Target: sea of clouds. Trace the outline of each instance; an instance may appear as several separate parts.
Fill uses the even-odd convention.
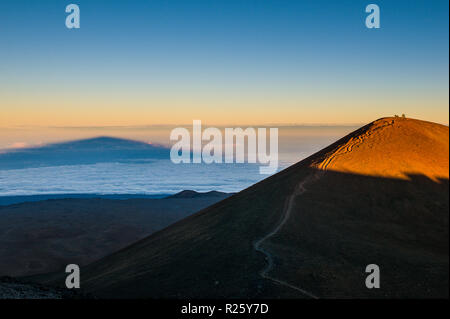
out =
[[[103,163],[88,165],[71,165],[20,169],[0,170],[0,196],[4,196],[81,193],[86,194],[170,194],[189,189],[201,192],[214,190],[226,192],[237,192],[261,180],[268,176],[259,174],[259,164],[174,164],[168,160],[154,160],[156,161],[138,162]],[[288,163],[284,163],[279,168],[287,167]]]

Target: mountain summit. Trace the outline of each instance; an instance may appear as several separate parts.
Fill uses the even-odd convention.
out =
[[[153,297],[158,298],[366,298],[407,297],[415,298],[448,297],[448,225],[449,197],[448,193],[449,143],[449,127],[417,120],[397,118],[383,118],[363,127],[308,158],[228,198],[158,232],[120,251],[81,269],[83,289],[100,297],[141,298]],[[379,267],[381,275],[380,289],[367,289],[366,284],[366,267],[373,264]],[[41,277],[39,281],[64,285],[64,271],[58,274]]]
[[[448,127],[434,123],[404,118],[383,118],[367,125],[347,136],[325,150],[319,158],[318,168],[343,172],[382,177],[405,178],[412,174],[418,174],[437,179],[441,177],[448,178],[448,167],[449,131]]]

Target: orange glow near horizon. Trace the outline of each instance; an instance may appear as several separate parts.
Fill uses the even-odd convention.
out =
[[[65,97],[49,98],[35,99],[31,98],[2,98],[0,112],[0,127],[31,126],[121,126],[190,124],[194,118],[210,125],[250,125],[257,126],[275,124],[342,124],[367,123],[382,117],[405,114],[410,117],[448,125],[448,99],[444,98],[426,101],[418,99],[413,101],[398,99],[380,99],[367,101],[361,98],[333,100],[328,98],[282,99],[265,99],[256,97],[205,99],[185,98],[171,98],[148,100],[117,98],[106,99],[94,98],[89,100]]]

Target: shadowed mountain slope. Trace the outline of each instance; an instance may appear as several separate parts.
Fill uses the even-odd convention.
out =
[[[120,251],[82,268],[82,286],[85,291],[104,297],[238,298],[256,297],[279,298],[323,298],[350,297],[373,298],[396,297],[448,297],[448,216],[449,212],[448,177],[449,127],[411,119],[383,118],[365,126],[310,157],[255,185],[174,224]],[[365,285],[367,264],[377,264],[381,271],[381,289],[367,289]],[[62,285],[65,279],[61,273],[36,278],[42,282]]]

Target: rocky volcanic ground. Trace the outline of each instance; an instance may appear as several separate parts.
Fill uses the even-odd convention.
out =
[[[22,282],[13,278],[9,277],[0,277],[0,299],[71,299],[86,298],[90,297],[70,290],[50,287],[34,283]]]

